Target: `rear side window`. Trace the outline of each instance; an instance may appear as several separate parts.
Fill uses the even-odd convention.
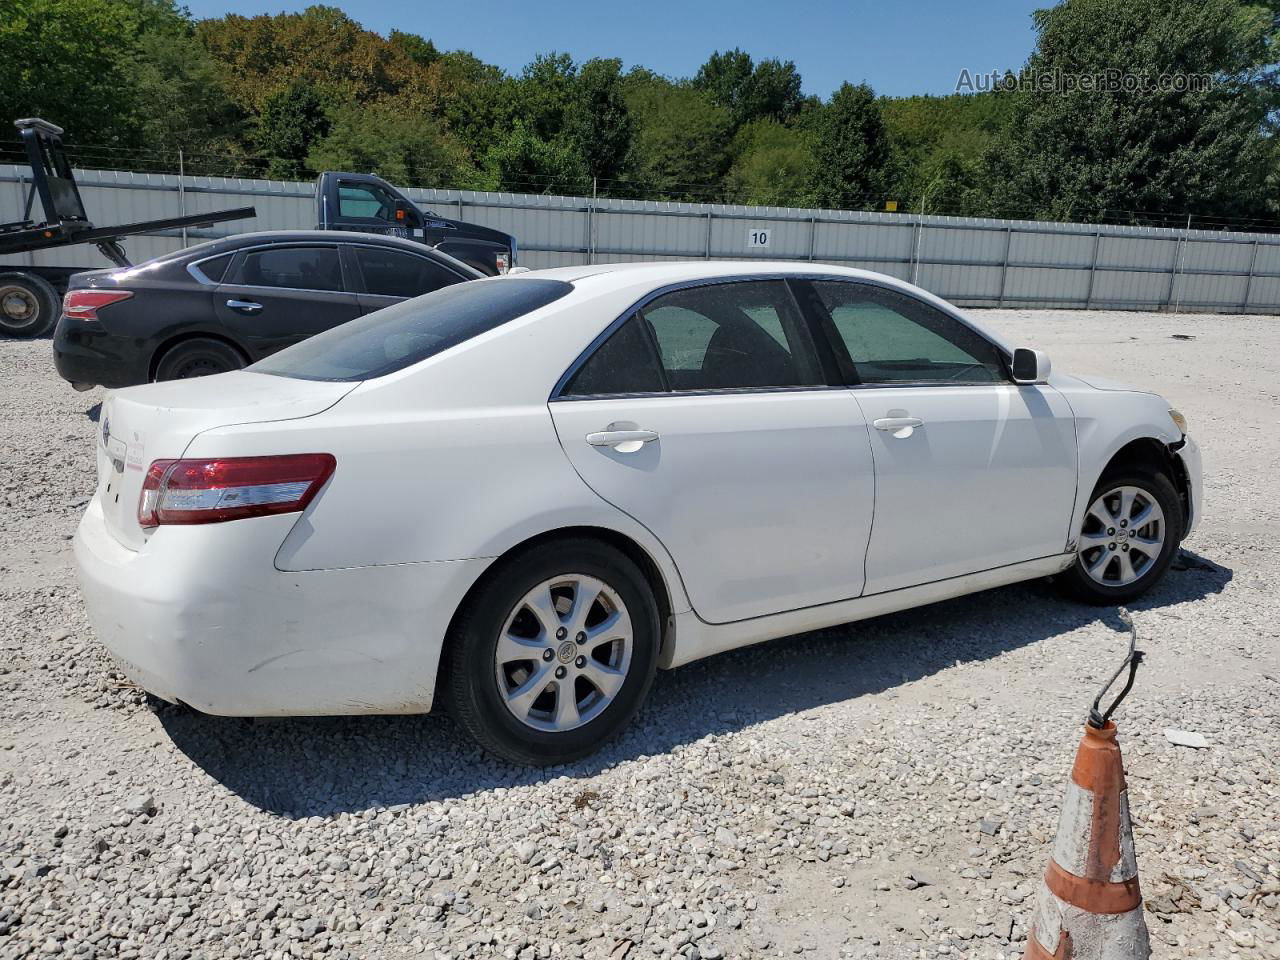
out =
[[[339,255],[336,246],[274,247],[252,250],[245,253],[229,281],[234,284],[322,291],[343,291],[343,283]]]
[[[383,376],[423,360],[556,301],[574,289],[563,281],[516,277],[460,283],[380,310],[329,330],[275,354],[247,368],[254,372],[305,379],[332,381],[357,381]]]
[[[586,361],[568,382],[563,391],[563,396],[594,396],[665,392],[665,384],[651,339],[638,316],[633,316],[619,327]]]
[[[234,258],[234,253],[229,253],[221,256],[213,257],[199,262],[192,265],[192,269],[196,270],[210,282],[218,284],[222,281],[231,262]]]
[[[806,325],[788,289],[782,281],[747,281],[691,287],[660,296],[641,311],[654,334],[663,368],[672,391],[724,390],[818,385],[824,382],[820,364]]]
[[[421,295],[461,281],[462,277],[428,258],[400,251],[366,246],[354,246],[353,250],[363,278],[366,294],[408,298]]]

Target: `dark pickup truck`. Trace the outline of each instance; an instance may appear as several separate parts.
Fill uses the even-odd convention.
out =
[[[443,217],[421,209],[398,190],[375,175],[326,171],[317,178],[315,194],[318,208],[317,227],[323,230],[347,230],[365,233],[382,233],[424,243],[489,275],[504,273],[516,264],[517,244],[513,236],[488,227]]]

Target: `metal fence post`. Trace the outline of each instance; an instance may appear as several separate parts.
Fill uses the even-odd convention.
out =
[[[816,240],[817,217],[814,215],[810,217],[810,232],[809,241],[808,260],[812,262],[815,258]]]
[[[1085,309],[1091,309],[1099,252],[1101,233],[1100,227],[1095,230],[1093,248],[1085,302]]]
[[[712,221],[713,213],[711,209],[708,209],[706,219],[705,256],[705,260],[710,260],[712,247]]]
[[[1175,249],[1176,249],[1175,261],[1170,274],[1170,280],[1165,307],[1167,312],[1174,304],[1174,296],[1178,277],[1181,271],[1183,256],[1191,221],[1190,213],[1187,219],[1187,225],[1182,236],[1178,238]],[[1181,295],[1179,292],[1177,300],[1177,307],[1172,311],[1176,313],[1180,308]]]
[[[1000,284],[998,300],[998,307],[1004,307],[1007,274],[1008,270],[1011,245],[1012,231],[1012,226],[1006,228],[1006,233],[1002,267],[1000,279]]]
[[[913,241],[913,249],[911,259],[911,283],[916,284],[918,279],[920,250],[922,243],[922,238],[924,226],[922,220],[916,220]]]
[[[1259,247],[1259,240],[1254,240],[1250,265],[1245,290],[1244,297],[1241,306],[1241,313],[1247,312],[1251,297],[1252,287],[1256,269]]]
[[[1192,215],[1188,213],[1186,227],[1184,233],[1182,248],[1182,257],[1179,272],[1185,274],[1185,262],[1189,255],[1189,232],[1191,227]],[[1182,290],[1178,288],[1177,301],[1175,308],[1175,314],[1180,311],[1182,296]]]
[[[593,187],[592,196],[588,203],[586,212],[587,246],[587,264],[594,264],[595,248],[595,209],[597,198],[597,178],[593,177]]]
[[[183,150],[179,147],[178,154],[178,165],[179,167],[177,188],[179,201],[179,211],[181,217],[186,215],[184,175],[185,170],[184,163],[184,155]],[[188,246],[188,241],[187,226],[181,227],[181,241],[184,248]]]

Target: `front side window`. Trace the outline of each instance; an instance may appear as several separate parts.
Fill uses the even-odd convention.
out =
[[[403,369],[556,301],[572,291],[572,285],[561,281],[521,277],[486,280],[455,284],[421,297],[398,303],[326,331],[279,352],[246,368],[254,372],[312,380],[355,381],[375,378]]]
[[[339,213],[342,218],[376,219],[391,222],[395,221],[395,199],[386,189],[374,184],[340,182],[338,191]]]
[[[806,326],[785,284],[780,281],[748,281],[697,286],[662,295],[643,308],[641,315],[652,334],[669,387],[674,391],[691,391],[787,387],[823,384],[820,364]]]
[[[408,298],[419,296],[461,281],[462,277],[428,258],[401,251],[365,246],[354,246],[353,250],[363,278],[366,293],[375,295]]]
[[[832,320],[862,383],[992,383],[1006,380],[1005,368],[997,348],[971,328],[922,301],[882,287],[856,282],[818,281],[812,284]]]
[[[273,247],[247,251],[229,281],[233,284],[324,291],[343,291],[343,283],[339,254],[336,246],[300,246],[296,247]]]

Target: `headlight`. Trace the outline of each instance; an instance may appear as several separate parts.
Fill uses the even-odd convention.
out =
[[[1188,434],[1188,427],[1186,418],[1182,413],[1175,409],[1169,409],[1169,415],[1184,436]]]

